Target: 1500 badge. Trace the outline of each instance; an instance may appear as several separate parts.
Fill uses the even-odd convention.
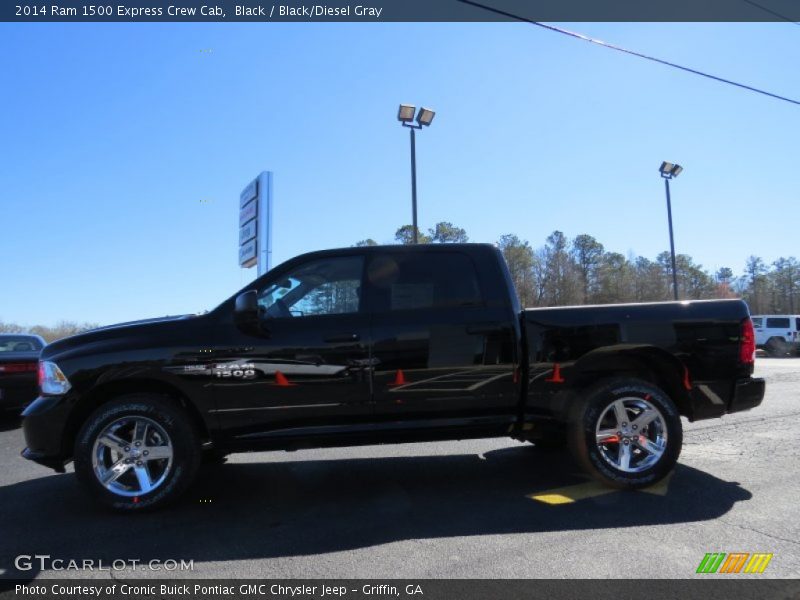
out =
[[[218,378],[230,378],[251,379],[256,377],[256,372],[254,364],[251,363],[233,364],[219,364],[212,366],[212,375]]]

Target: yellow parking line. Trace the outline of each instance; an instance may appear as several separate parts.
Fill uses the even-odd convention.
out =
[[[550,505],[555,505],[570,504],[583,499],[597,497],[619,491],[619,490],[608,487],[598,482],[591,481],[589,482],[552,489],[527,495],[526,497],[539,502]],[[659,482],[652,486],[638,491],[656,495],[664,496],[668,493],[668,488],[672,473]]]
[[[553,489],[528,495],[527,497],[536,501],[551,505],[568,504],[584,499],[603,495],[617,491],[594,481],[585,483]]]

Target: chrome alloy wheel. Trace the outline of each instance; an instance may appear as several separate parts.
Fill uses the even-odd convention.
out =
[[[667,429],[665,419],[659,410],[646,399],[635,397],[624,397],[616,400],[605,409],[599,418],[596,429],[596,443],[604,460],[617,470],[627,473],[638,473],[655,465],[661,458],[667,448]]]
[[[95,477],[109,491],[119,496],[132,497],[140,496],[150,492],[162,485],[171,469],[173,461],[173,445],[166,431],[157,423],[149,418],[138,416],[130,416],[118,419],[107,425],[97,437],[93,445],[92,460]]]

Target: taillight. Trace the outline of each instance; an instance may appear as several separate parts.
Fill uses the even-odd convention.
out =
[[[0,364],[0,373],[12,373],[35,372],[37,371],[37,363],[23,362],[25,363],[10,363]]]
[[[748,317],[742,321],[741,328],[739,360],[744,364],[754,364],[756,347],[754,330],[752,322]]]

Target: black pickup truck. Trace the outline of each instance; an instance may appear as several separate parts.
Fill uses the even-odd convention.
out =
[[[508,436],[535,444],[568,446],[589,473],[612,487],[635,488],[654,484],[674,467],[682,446],[681,416],[693,421],[757,407],[764,397],[764,380],[753,378],[755,341],[746,303],[732,300],[548,308],[521,310],[503,255],[493,245],[448,244],[417,246],[381,246],[323,251],[302,255],[275,268],[208,313],[110,326],[67,338],[45,347],[40,364],[40,397],[23,412],[27,458],[60,471],[72,459],[78,479],[100,501],[117,509],[139,510],[158,506],[179,496],[194,479],[205,455],[218,458],[232,452]]]

